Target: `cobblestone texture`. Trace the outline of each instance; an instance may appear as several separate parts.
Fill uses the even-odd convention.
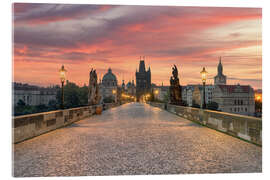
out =
[[[254,145],[205,127],[201,126],[158,108],[152,107],[146,104],[133,103],[124,105],[103,112],[101,116],[93,116],[87,119],[79,121],[71,125],[14,145],[14,157],[13,172],[14,176],[81,176],[104,175],[127,175],[150,174],[170,174],[193,173],[227,173],[262,172],[262,148]]]

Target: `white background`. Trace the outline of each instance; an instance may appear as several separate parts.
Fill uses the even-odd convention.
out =
[[[12,2],[32,2],[55,3],[91,4],[99,4],[142,5],[167,5],[190,6],[209,6],[232,7],[263,7],[263,36],[262,34],[263,40],[263,173],[235,174],[209,174],[181,175],[130,176],[119,176],[79,177],[70,177],[36,178],[37,179],[117,179],[136,179],[140,178],[145,179],[153,178],[158,179],[199,179],[239,179],[270,179],[270,147],[269,142],[270,124],[269,111],[268,105],[270,104],[268,92],[270,85],[270,62],[269,64],[270,56],[270,29],[269,25],[270,21],[270,0],[165,0],[104,0],[26,0],[8,1],[2,1],[0,7],[1,19],[0,24],[1,46],[0,50],[1,54],[0,59],[1,63],[0,78],[1,76],[0,103],[0,150],[0,175],[1,179],[12,179],[12,147],[11,140],[12,136],[11,127],[11,108],[12,92],[11,90],[12,74]],[[27,180],[31,178],[23,178]]]

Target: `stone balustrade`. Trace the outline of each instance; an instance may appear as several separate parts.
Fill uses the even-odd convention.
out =
[[[196,108],[181,106],[172,105],[163,103],[156,103],[150,102],[149,104],[153,106],[161,108],[187,119],[198,123],[217,130],[236,137],[240,138],[258,145],[262,145],[262,119],[250,116],[247,116],[216,111],[206,110]]]
[[[87,106],[75,108],[60,110],[53,111],[40,113],[25,115],[13,117],[13,143],[16,143],[21,142],[27,139],[29,139],[47,132],[63,127],[72,123],[94,115],[97,107],[102,107],[102,105],[98,105],[94,106]],[[109,103],[111,104],[105,104],[102,109],[105,110],[114,107],[118,106],[120,104]]]

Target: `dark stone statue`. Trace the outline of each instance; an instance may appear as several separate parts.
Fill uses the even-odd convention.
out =
[[[172,69],[172,75],[170,79],[170,99],[169,103],[172,104],[178,105],[182,105],[181,94],[181,87],[179,81],[178,74],[178,70],[176,66],[174,64],[174,67]]]
[[[90,73],[89,82],[89,87],[88,100],[88,104],[91,105],[96,105],[100,103],[100,99],[101,99],[99,92],[99,89],[97,81],[97,75],[96,70],[91,69]]]

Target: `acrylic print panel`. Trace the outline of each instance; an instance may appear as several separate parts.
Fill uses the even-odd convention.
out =
[[[262,118],[262,71],[261,8],[196,7],[164,6],[91,5],[61,4],[15,3],[13,10],[14,55],[13,94],[13,175],[17,177],[130,175],[217,173],[254,173],[262,172]]]

